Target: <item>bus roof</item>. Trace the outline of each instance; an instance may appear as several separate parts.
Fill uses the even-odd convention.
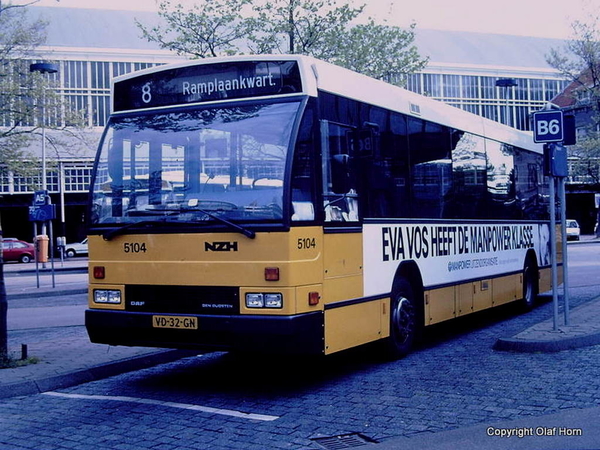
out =
[[[299,94],[317,96],[320,90],[430,121],[537,152],[542,154],[542,146],[533,142],[532,133],[518,130],[499,123],[407,90],[309,56],[301,55],[243,55],[239,56],[208,58],[201,60],[158,66],[118,77],[113,80],[112,90],[114,96],[114,84],[142,76],[180,68],[234,62],[296,61],[298,65],[302,81],[302,92],[286,93],[277,97],[297,96]]]

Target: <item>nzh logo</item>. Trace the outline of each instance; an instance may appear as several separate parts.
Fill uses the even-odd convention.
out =
[[[215,242],[210,243],[205,241],[205,251],[222,252],[238,251],[238,242],[230,242],[225,241],[221,242]]]

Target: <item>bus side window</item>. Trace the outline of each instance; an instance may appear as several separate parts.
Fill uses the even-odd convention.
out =
[[[452,190],[451,134],[449,128],[439,124],[411,117],[408,122],[411,187],[411,205],[413,217],[434,218],[448,218],[448,196]]]
[[[321,121],[321,127],[324,207],[325,221],[355,222],[359,220],[358,207],[357,179],[353,170],[353,151],[351,143],[352,127],[327,121]]]

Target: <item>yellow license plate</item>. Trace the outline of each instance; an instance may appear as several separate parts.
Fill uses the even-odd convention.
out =
[[[152,326],[155,328],[187,329],[198,329],[198,320],[196,317],[178,316],[171,316],[153,315],[152,318]]]

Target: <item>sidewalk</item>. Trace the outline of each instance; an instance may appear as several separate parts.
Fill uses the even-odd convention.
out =
[[[556,352],[580,347],[600,344],[600,299],[596,299],[576,308],[569,310],[569,326],[564,324],[564,312],[560,313],[557,324],[557,330],[554,329],[554,319],[551,318],[527,329],[511,337],[500,337],[494,346],[494,350],[524,352]],[[584,243],[600,243],[600,239],[590,235],[583,235],[579,241],[573,242],[568,245],[576,245]],[[561,290],[558,295],[563,295]]]
[[[130,347],[115,347],[90,343],[84,326],[78,325],[8,331],[9,354],[18,359],[21,355],[21,345],[26,343],[28,356],[39,358],[39,363],[11,369],[0,369],[0,398],[27,395],[54,390],[104,378],[122,373],[173,361],[196,353],[188,351]],[[11,278],[24,275],[35,276],[35,264],[4,264],[5,281],[10,311],[11,300],[22,298],[41,298],[81,294],[87,293],[87,282],[71,283],[67,286],[61,286],[60,275],[70,271],[79,273],[87,271],[88,258],[72,258],[63,263],[55,261],[55,288],[51,283],[51,268],[49,262],[44,269],[38,267],[41,280],[40,289],[34,285],[26,288],[11,286]]]
[[[573,409],[558,413],[490,424],[482,424],[456,429],[434,433],[423,433],[410,437],[393,438],[377,444],[361,447],[366,449],[373,446],[373,450],[410,450],[417,449],[440,450],[478,450],[482,449],[491,450],[529,450],[534,449],[555,450],[576,449],[580,450],[587,449],[599,450],[600,429],[597,425],[600,408]]]
[[[166,350],[162,349],[118,347],[90,343],[84,326],[62,326],[60,327],[10,331],[8,336],[10,353],[18,358],[21,353],[21,344],[27,344],[29,356],[40,358],[40,363],[17,368],[0,370],[0,398],[31,394],[58,389],[111,376],[194,355],[192,351]],[[554,332],[552,318],[510,337],[501,337],[494,348],[501,350],[532,352],[551,352],[600,343],[600,298],[572,310],[570,327],[562,326]],[[28,289],[11,290],[10,281],[6,282],[10,313],[10,300],[21,296],[41,297],[67,295],[87,292],[86,283],[70,284],[68,289],[63,289],[58,283],[56,289],[49,286],[46,278],[45,285],[39,289],[34,286]],[[86,271],[88,259],[74,258],[63,265],[55,264],[55,271]],[[4,268],[7,278],[25,270],[35,270],[34,265],[6,264]],[[49,268],[44,271],[45,278]],[[584,243],[590,239],[581,239]]]

